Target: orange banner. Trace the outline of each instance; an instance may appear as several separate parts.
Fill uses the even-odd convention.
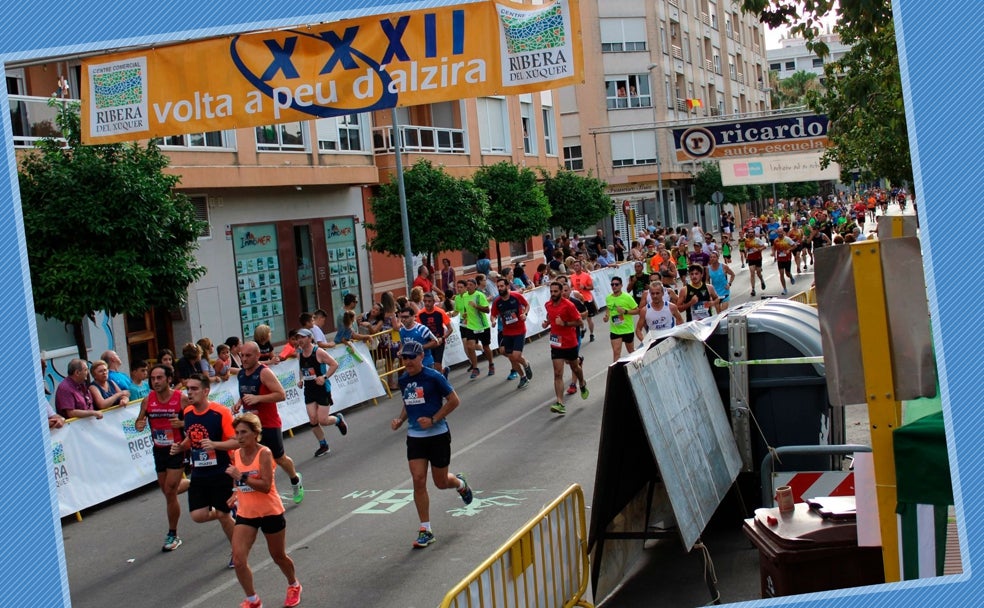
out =
[[[492,95],[525,93],[565,86],[584,81],[577,0],[560,0],[548,5],[528,6],[487,1],[213,39],[90,58],[83,62],[82,105],[82,134],[84,143],[104,143],[314,119],[389,108]]]

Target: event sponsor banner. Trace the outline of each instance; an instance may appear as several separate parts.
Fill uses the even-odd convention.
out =
[[[672,129],[676,160],[680,162],[713,158],[753,156],[771,154],[804,152],[824,149],[828,144],[828,116],[811,114],[776,118],[748,119]]]
[[[51,430],[51,462],[53,478],[58,494],[60,516],[64,517],[156,481],[149,426],[142,432],[136,431],[135,422],[141,406],[139,401],[123,407],[104,411],[102,420],[87,418],[75,420],[61,428]],[[359,342],[350,349],[342,345],[329,351],[339,363],[339,368],[330,379],[334,404],[331,411],[337,412],[385,394],[366,345]],[[285,430],[309,423],[302,392],[298,386],[299,370],[298,361],[293,359],[270,367],[284,386],[288,398],[277,405]],[[230,408],[239,400],[237,381],[233,379],[212,385],[208,399]]]
[[[719,161],[723,186],[732,186],[828,180],[838,180],[840,175],[840,164],[832,163],[825,168],[821,167],[822,150],[808,153],[736,159],[723,158]]]
[[[493,95],[527,93],[574,84],[583,80],[577,0],[560,0],[534,7],[483,0],[478,2],[218,38],[90,58],[83,61],[82,108],[82,138],[85,143],[103,143],[323,118],[376,110]]]

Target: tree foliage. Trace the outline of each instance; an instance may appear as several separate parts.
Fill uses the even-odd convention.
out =
[[[558,227],[568,233],[581,233],[586,229],[598,223],[603,219],[614,214],[612,199],[605,191],[606,186],[605,182],[590,175],[583,176],[570,171],[561,169],[552,177],[543,171],[544,188],[552,213],[549,221],[550,225]]]
[[[499,242],[522,242],[547,230],[551,213],[551,207],[535,173],[529,168],[521,168],[511,162],[504,161],[491,165],[481,167],[473,176],[474,184],[488,194],[489,212],[488,221],[493,239]]]
[[[173,309],[186,303],[188,286],[207,272],[194,258],[198,237],[207,225],[195,217],[195,209],[186,196],[172,191],[180,177],[163,173],[170,161],[152,141],[146,148],[136,144],[81,145],[79,105],[51,101],[58,109],[56,122],[66,142],[46,137],[20,162],[19,180],[35,308],[41,315],[75,325],[77,341],[80,337],[82,319],[94,319],[96,311],[139,315],[154,307]],[[85,356],[85,344],[79,343],[80,355]]]
[[[489,210],[486,193],[466,179],[455,178],[426,160],[420,160],[404,172],[411,247],[414,254],[438,254],[444,251],[481,251],[487,249],[491,234],[487,219]],[[404,246],[397,180],[395,174],[388,184],[381,185],[378,194],[373,197],[370,204],[375,221],[366,223],[366,228],[374,233],[369,242],[369,250],[400,256],[404,255]]]
[[[749,194],[746,186],[736,186],[724,187],[721,176],[720,168],[717,162],[703,162],[694,179],[695,187],[695,201],[699,204],[712,204],[712,195],[717,191],[721,191],[724,195],[724,204],[743,204],[749,201]]]
[[[833,145],[824,152],[823,166],[836,161],[842,168],[842,181],[850,182],[850,171],[858,170],[864,182],[884,176],[894,182],[912,181],[912,168],[903,103],[901,79],[890,0],[746,0],[741,1],[743,10],[757,14],[762,22],[774,27],[789,26],[792,35],[805,37],[808,48],[823,58],[830,53],[820,34],[824,33],[821,19],[837,9],[838,23],[834,30],[851,49],[839,60],[825,65],[825,89],[807,93],[809,108],[830,118],[829,138]]]
[[[778,80],[778,98],[781,105],[775,107],[785,107],[806,106],[808,102],[808,95],[812,92],[817,92],[821,90],[821,86],[817,74],[810,72],[799,70],[788,77]]]

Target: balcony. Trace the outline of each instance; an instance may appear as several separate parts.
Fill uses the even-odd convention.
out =
[[[683,57],[682,48],[676,45],[671,45],[671,54],[673,58],[683,61]]]
[[[22,147],[33,148],[36,142],[46,137],[60,137],[55,119],[59,108],[48,106],[49,97],[34,97],[14,95],[8,95],[14,147]],[[70,99],[65,101],[77,103],[80,100]]]
[[[705,25],[710,26],[711,24],[710,18],[707,12],[701,12],[700,15],[700,21]]]
[[[454,154],[466,154],[465,139],[465,130],[457,129],[412,125],[400,125],[402,150],[408,152]],[[392,125],[373,128],[373,139],[374,153],[379,154],[394,153],[394,143],[392,137]]]
[[[713,116],[717,116],[722,115],[722,111],[718,108],[717,107],[713,107],[711,108],[710,109],[710,115]]]
[[[708,59],[706,59],[704,63],[705,70],[709,71],[710,72],[714,71],[714,66],[712,60]]]
[[[669,0],[669,4],[674,7],[679,7],[678,0]]]
[[[676,101],[676,109],[679,111],[688,112],[691,110],[687,106],[687,102],[685,99],[677,98]]]
[[[743,85],[746,84],[744,74],[738,71],[736,79],[738,83]]]

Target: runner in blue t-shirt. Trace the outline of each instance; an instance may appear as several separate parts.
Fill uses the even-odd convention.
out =
[[[401,324],[399,328],[400,341],[402,345],[412,341],[418,343],[423,347],[424,357],[423,361],[425,366],[432,367],[434,362],[433,355],[431,350],[438,347],[440,343],[437,338],[429,328],[417,322],[414,311],[408,307],[404,307],[398,313],[398,317]]]
[[[413,485],[415,504],[420,521],[418,535],[413,544],[413,548],[423,548],[435,542],[429,518],[429,498],[427,490],[427,471],[430,466],[434,483],[438,489],[456,488],[466,506],[472,502],[473,493],[462,474],[453,475],[449,473],[451,438],[446,418],[460,403],[459,397],[443,374],[423,364],[424,347],[417,341],[406,341],[401,345],[400,356],[406,371],[399,378],[399,386],[404,405],[399,416],[391,421],[391,428],[395,431],[408,421],[407,443],[407,457]]]

